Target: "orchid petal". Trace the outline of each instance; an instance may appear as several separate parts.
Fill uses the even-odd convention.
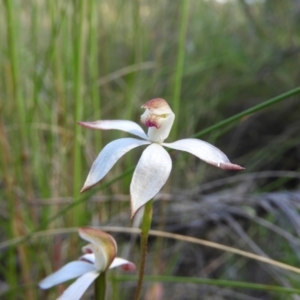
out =
[[[136,268],[135,264],[125,259],[118,257],[116,257],[113,261],[109,268],[110,269],[121,266],[121,268],[125,271],[134,271]]]
[[[132,134],[142,138],[148,141],[148,137],[144,131],[141,127],[141,126],[134,122],[129,120],[98,120],[100,121],[86,122],[78,122],[78,124],[84,127],[93,129],[110,130],[119,130],[131,133]]]
[[[96,159],[93,163],[89,173],[83,187],[80,192],[82,192],[90,188],[101,180],[110,170],[113,166],[119,159],[121,157],[126,153],[132,149],[139,146],[149,144],[149,141],[141,140],[133,138],[123,138],[111,142],[104,147]]]
[[[168,179],[170,172],[172,168],[172,162],[170,157],[166,150],[159,144],[153,143],[144,150],[135,170],[133,176],[130,188],[131,200],[131,218],[133,218],[139,208],[140,208],[147,202],[156,195]]]
[[[81,261],[75,261],[67,264],[57,271],[50,275],[44,279],[39,283],[39,287],[43,289],[47,289],[53,286],[69,280],[80,276],[88,272],[95,270],[95,266],[89,263]]]
[[[223,169],[234,170],[243,170],[244,168],[236,164],[232,164],[224,153],[220,150],[214,146],[204,141],[197,139],[183,139],[170,143],[163,143],[162,145],[166,147],[174,149],[188,152],[196,156],[202,160],[208,163],[216,166]]]
[[[91,284],[99,275],[99,273],[94,271],[95,272],[89,272],[83,275],[77,279],[74,283],[70,285],[58,299],[59,300],[79,300]]]

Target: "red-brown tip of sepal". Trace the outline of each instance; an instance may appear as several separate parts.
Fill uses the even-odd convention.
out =
[[[89,185],[85,185],[81,188],[80,193],[82,193],[92,188],[97,185],[100,181],[98,182],[94,183],[96,184]]]
[[[82,193],[90,189],[92,186],[87,186],[86,188],[84,185],[80,191],[80,193]]]
[[[245,168],[240,166],[236,164],[228,163],[219,163],[221,164],[217,164],[216,166],[222,169],[227,170],[234,170],[238,171],[246,169]]]
[[[91,122],[77,121],[77,124],[83,127],[88,128],[94,128],[89,124],[93,123]]]
[[[100,130],[111,129],[108,127],[107,129],[107,123],[111,121],[105,120],[98,120],[96,121],[77,121],[77,124],[85,128],[87,128],[96,130]]]
[[[134,218],[137,212],[138,211],[134,211],[132,207],[132,206],[131,204],[130,213],[130,220],[132,221]]]
[[[80,193],[82,193],[86,191],[87,190],[89,189],[84,187],[80,190]]]
[[[136,206],[136,204],[134,207],[132,200],[130,202],[130,220],[133,221],[133,220],[144,206],[146,204],[144,204],[140,206]]]
[[[119,266],[123,269],[121,270],[128,272],[137,270],[136,269],[136,265],[134,263],[128,262],[129,263]]]

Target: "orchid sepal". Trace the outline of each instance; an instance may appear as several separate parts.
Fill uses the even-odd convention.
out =
[[[77,122],[80,126],[92,129],[109,130],[119,130],[124,131],[137,136],[143,139],[148,140],[149,138],[141,127],[140,125],[135,122],[128,120],[99,120],[97,121],[92,121],[88,122],[84,121],[79,121]]]
[[[83,192],[89,189],[99,182],[111,169],[118,160],[126,153],[134,148],[144,145],[150,144],[150,142],[145,140],[141,140],[134,138],[122,138],[111,142],[104,147],[97,157],[93,163],[86,180],[80,192]]]
[[[204,141],[197,139],[189,138],[191,139],[184,139],[176,141],[172,143],[163,143],[162,145],[168,148],[188,152],[194,155],[200,159],[206,162],[222,169],[231,170],[243,170],[244,168],[238,165],[231,163],[228,158],[221,150],[214,146]]]

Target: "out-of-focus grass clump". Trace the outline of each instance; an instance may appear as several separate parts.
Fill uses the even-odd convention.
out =
[[[42,294],[35,284],[47,274],[80,255],[80,242],[71,234],[49,235],[15,244],[11,240],[37,231],[86,225],[117,225],[130,226],[128,193],[131,176],[130,168],[137,160],[141,150],[128,153],[106,177],[104,183],[129,170],[122,180],[107,185],[100,191],[89,192],[83,202],[79,192],[92,162],[104,144],[125,134],[113,131],[97,132],[82,129],[75,123],[80,120],[127,119],[138,121],[142,112],[140,106],[153,97],[164,97],[176,111],[176,125],[171,134],[172,138],[188,137],[205,128],[250,107],[297,87],[300,81],[300,6],[298,0],[216,1],[211,0],[157,1],[144,0],[80,1],[2,0],[0,4],[0,201],[1,208],[0,229],[0,299],[40,299]],[[299,149],[300,115],[299,96],[295,96],[202,137],[223,150],[233,162],[246,167],[245,174],[235,180],[230,178],[233,174],[208,166],[195,158],[179,152],[171,152],[174,168],[170,181],[160,197],[166,200],[154,204],[157,216],[153,225],[158,228],[198,236],[228,244],[297,265],[299,252],[299,233],[298,198],[288,198],[283,206],[272,198],[259,198],[260,193],[299,188]],[[297,279],[273,268],[260,273],[263,266],[234,256],[197,247],[181,248],[181,244],[154,240],[150,250],[148,274],[171,275],[229,279],[292,287]],[[161,291],[168,295],[174,286],[184,289],[188,286],[191,292],[189,299],[198,299],[199,291],[207,300],[211,296],[220,299],[251,299],[234,290],[199,285],[179,285],[171,284],[148,286],[148,299],[155,299],[149,294]],[[134,282],[113,285],[110,299],[130,299]],[[124,247],[119,249],[128,255],[130,260],[137,261],[137,251],[133,239],[120,234]],[[289,296],[264,291],[259,294],[264,299],[285,299]],[[43,295],[43,299],[51,299],[59,293],[55,289]],[[199,186],[218,179],[224,180],[211,186]],[[258,295],[249,288],[242,291],[252,297]],[[215,205],[209,204],[210,192]],[[273,171],[260,177],[261,171]],[[82,202],[68,210],[77,200]]]

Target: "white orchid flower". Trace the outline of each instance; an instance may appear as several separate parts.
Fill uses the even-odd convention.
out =
[[[202,140],[191,138],[179,140],[172,143],[164,143],[164,140],[168,137],[175,118],[174,114],[167,102],[161,98],[156,98],[149,101],[141,107],[145,109],[144,113],[141,117],[141,122],[149,128],[147,135],[137,123],[127,120],[102,120],[91,122],[77,122],[81,126],[93,129],[99,129],[106,130],[115,129],[125,131],[137,136],[142,139],[130,138],[122,138],[111,142],[104,147],[94,162],[81,191],[82,192],[90,188],[100,181],[109,171],[118,160],[121,157],[130,150],[139,146],[145,145],[149,145],[144,151],[135,169],[131,183],[130,189],[131,201],[131,218],[133,218],[137,211],[158,193],[167,180],[172,168],[172,162],[170,156],[163,146],[169,148],[188,152],[203,160],[208,163],[223,169],[232,170],[241,170],[245,168],[235,164],[232,164],[224,153],[214,146]]]
[[[71,262],[67,264],[57,271],[45,278],[39,283],[39,287],[43,289],[47,289],[64,282],[79,277],[74,283],[70,285],[58,299],[61,300],[79,300],[84,293],[96,278],[103,272],[109,269],[121,266],[123,270],[128,271],[135,270],[135,265],[132,263],[122,258],[116,257],[117,247],[116,243],[112,236],[102,231],[96,229],[94,228],[84,227],[79,229],[79,233],[80,237],[91,243],[82,248],[84,255],[80,257],[80,260]]]

